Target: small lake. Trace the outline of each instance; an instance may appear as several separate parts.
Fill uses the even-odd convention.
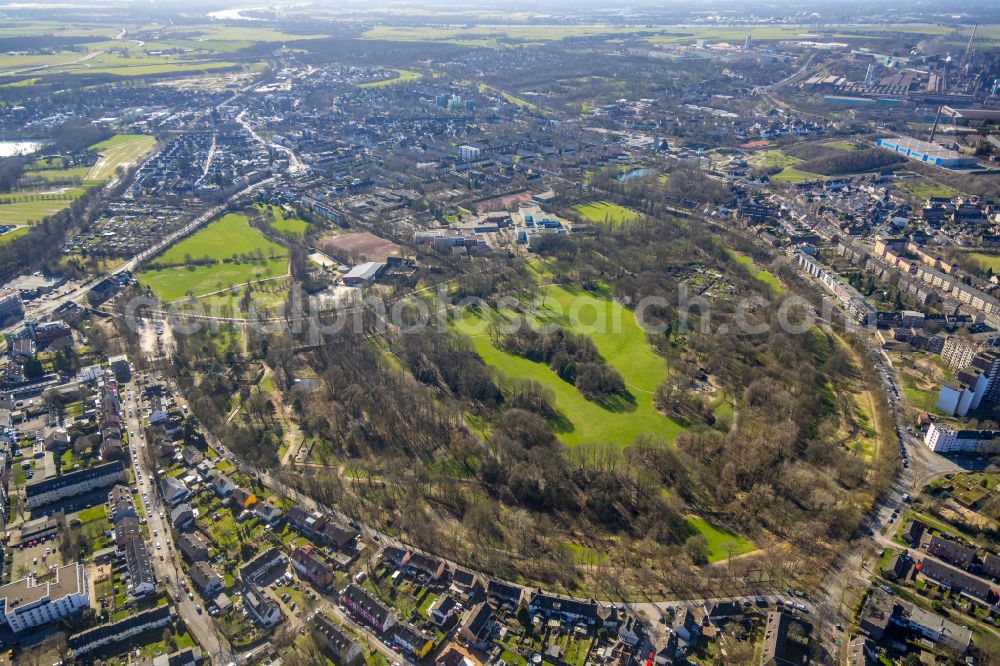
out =
[[[0,157],[7,157],[34,152],[44,145],[43,141],[35,140],[0,140]]]
[[[635,178],[639,178],[656,173],[656,170],[651,168],[637,168],[619,175],[615,178],[621,182],[626,182]]]
[[[222,10],[207,13],[209,17],[216,20],[231,20],[254,21],[260,21],[264,19],[249,16],[245,16],[241,13],[245,11],[250,11],[254,9],[259,9],[256,7],[246,8]]]

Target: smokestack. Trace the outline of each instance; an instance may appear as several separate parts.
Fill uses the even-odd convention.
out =
[[[932,129],[932,131],[930,135],[929,142],[933,142],[935,137],[939,119],[941,112],[942,106],[939,106],[936,113],[934,123]]]
[[[965,57],[968,58],[971,52],[973,41],[975,37],[977,30],[978,26],[978,22],[976,22],[970,37],[965,53]]]

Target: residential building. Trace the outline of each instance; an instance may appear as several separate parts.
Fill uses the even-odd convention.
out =
[[[144,660],[137,662],[137,666],[200,666],[204,663],[204,659],[201,648],[195,647],[191,647],[173,653],[156,656],[151,660]]]
[[[211,485],[214,492],[221,497],[226,497],[234,491],[238,487],[228,476],[220,472],[213,477]]]
[[[188,503],[181,503],[172,509],[170,513],[170,518],[171,524],[178,529],[182,529],[194,522],[194,512],[192,506]]]
[[[760,663],[763,666],[792,666],[795,662],[785,659],[789,626],[791,622],[791,616],[779,610],[768,612],[765,628],[763,646]]]
[[[439,581],[446,571],[446,566],[443,561],[433,557],[416,552],[411,552],[404,560],[404,564],[409,575],[429,583],[433,583]]]
[[[445,594],[436,598],[428,609],[428,614],[430,621],[440,626],[444,626],[451,618],[452,616],[461,611],[461,606],[454,597]]]
[[[343,604],[368,625],[380,632],[384,632],[396,623],[396,615],[394,611],[388,608],[361,587],[352,583],[342,591],[340,597]]]
[[[877,655],[873,641],[863,636],[857,636],[852,638],[848,645],[848,657],[847,666],[877,666],[878,662]]]
[[[316,553],[311,545],[306,545],[292,551],[289,557],[292,567],[300,576],[317,587],[324,589],[332,584],[334,577],[333,573]]]
[[[53,577],[45,582],[40,582],[32,575],[9,583],[0,587],[0,617],[15,633],[51,622],[84,610],[90,606],[90,599],[85,566],[79,563],[73,563],[55,569]]]
[[[869,596],[859,615],[858,628],[877,642],[881,640],[891,625],[913,631],[934,642],[939,642],[964,654],[971,642],[972,632],[942,617],[894,597],[875,587]]]
[[[141,596],[154,592],[156,585],[156,581],[150,556],[145,543],[141,538],[134,538],[124,544],[124,551],[129,577],[129,593],[135,597]]]
[[[118,384],[124,384],[131,380],[131,369],[126,355],[117,355],[119,356],[109,357],[108,362]]]
[[[240,568],[240,579],[244,584],[251,583],[258,584],[273,570],[279,567],[284,567],[288,561],[285,556],[277,547],[273,547],[262,553]]]
[[[484,602],[475,606],[468,615],[459,632],[460,636],[478,649],[485,650],[492,642],[492,638],[497,626],[496,618],[492,607]]]
[[[29,506],[33,509],[53,503],[68,497],[86,494],[125,481],[124,466],[121,461],[116,461],[73,472],[25,486],[25,495]]]
[[[935,534],[928,544],[927,549],[930,554],[945,561],[965,569],[969,566],[975,557],[975,550],[971,548],[963,546],[952,540],[945,539]]]
[[[279,605],[253,584],[244,584],[242,591],[244,607],[255,622],[264,627],[274,627],[281,621],[282,615]]]
[[[131,489],[127,486],[123,485],[117,485],[112,488],[108,498],[109,510],[109,516],[112,523],[117,523],[119,519],[125,516],[137,517],[137,513],[134,502]]]
[[[257,503],[257,498],[255,494],[243,488],[238,487],[231,493],[232,500],[235,506],[245,509],[247,509],[253,506]]]
[[[365,661],[361,645],[346,633],[333,621],[323,614],[316,614],[312,635],[316,644],[330,660],[338,666],[359,666]]]
[[[20,320],[24,315],[23,305],[19,289],[7,289],[0,290],[0,322],[6,322],[16,320]]]
[[[222,578],[217,574],[207,562],[202,560],[194,563],[189,570],[192,581],[206,597],[210,597],[216,594],[222,590],[223,584]]]
[[[461,568],[454,570],[450,590],[466,600],[478,591],[482,592],[482,584],[477,574]]]
[[[181,535],[177,542],[178,547],[184,556],[191,562],[195,562],[208,559],[209,550],[207,545],[196,532],[186,533]]]
[[[341,525],[333,521],[326,522],[324,519],[322,527],[318,528],[319,537],[321,541],[337,550],[342,550],[346,547],[354,542],[358,535],[358,531]]]
[[[523,588],[494,580],[490,580],[487,586],[487,598],[496,605],[510,609],[514,609],[521,605],[524,594]]]
[[[952,371],[956,372],[968,366],[979,350],[979,344],[973,340],[956,336],[949,336],[945,341],[941,353],[941,357],[947,364]]]
[[[924,436],[924,443],[933,452],[942,454],[955,453],[990,453],[1000,450],[1000,431],[984,430],[957,430],[948,426],[932,422]]]
[[[111,643],[119,643],[127,641],[133,637],[148,631],[165,627],[171,625],[174,619],[172,609],[168,604],[147,610],[131,614],[118,621],[97,626],[69,637],[68,644],[75,658],[80,658],[89,653]]]
[[[982,600],[992,602],[996,601],[997,595],[995,590],[991,583],[986,580],[940,562],[925,558],[921,563],[920,572],[925,578],[935,581],[942,587],[957,592]]]
[[[598,619],[598,605],[592,601],[581,601],[557,596],[542,592],[536,592],[528,605],[528,611],[533,617],[540,616],[547,620],[555,620],[572,624],[584,624],[592,626],[596,624]]]
[[[163,496],[165,502],[171,506],[175,506],[190,497],[190,491],[187,486],[181,479],[174,477],[164,477],[161,481],[161,489]]]
[[[985,576],[992,578],[1000,578],[1000,558],[992,554],[987,554],[983,559],[981,573]]]
[[[405,623],[400,623],[393,626],[392,631],[392,639],[394,643],[418,660],[423,659],[430,651],[435,646],[432,638],[412,625]]]

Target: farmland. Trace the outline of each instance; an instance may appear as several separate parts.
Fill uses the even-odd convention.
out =
[[[268,240],[257,230],[250,227],[245,216],[238,214],[228,214],[191,236],[179,242],[154,259],[152,263],[170,266],[143,270],[137,276],[140,282],[151,289],[162,301],[172,301],[188,295],[200,296],[250,281],[287,274],[287,266],[284,248]],[[190,260],[206,259],[215,262],[204,265],[193,265]]]

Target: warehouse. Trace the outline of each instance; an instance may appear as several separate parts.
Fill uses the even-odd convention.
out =
[[[943,168],[954,169],[976,168],[978,164],[974,158],[963,155],[957,151],[945,148],[936,144],[908,137],[877,138],[876,145],[893,151],[906,157]]]

